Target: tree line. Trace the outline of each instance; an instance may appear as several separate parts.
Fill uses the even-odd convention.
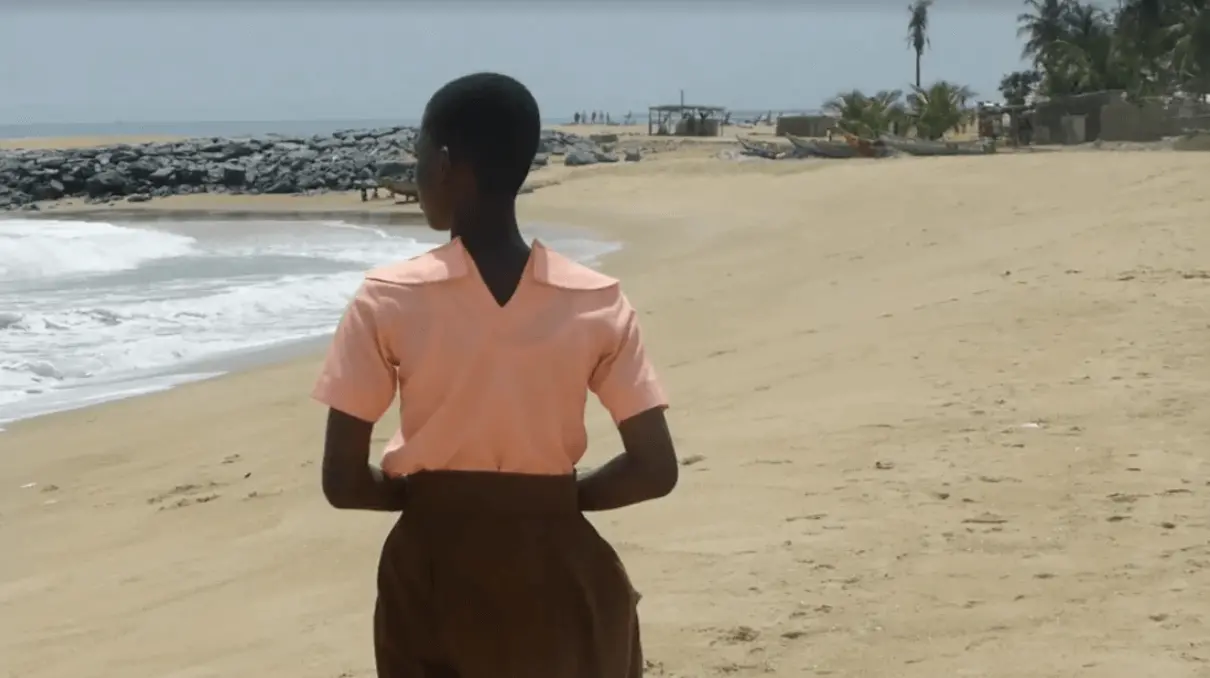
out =
[[[1210,0],[1120,0],[1115,8],[1104,8],[1078,0],[1024,0],[1023,12],[1017,16],[1018,34],[1024,41],[1023,54],[1031,67],[1004,75],[998,89],[1008,105],[1022,105],[1034,94],[1051,97],[1075,95],[1106,90],[1123,90],[1132,98],[1180,94],[1203,96],[1210,94]],[[824,111],[839,118],[841,129],[867,138],[911,128],[920,137],[935,139],[971,123],[970,102],[975,95],[968,86],[940,80],[925,86],[922,82],[922,64],[929,45],[929,19],[934,0],[915,0],[909,5],[906,41],[915,58],[915,82],[906,90],[885,90],[870,95],[857,90],[840,93],[824,104]]]
[[[1033,68],[1008,74],[1001,80],[1000,91],[1008,103],[1023,103],[1031,92],[1052,97],[1120,89],[1135,98],[1183,93],[1196,96],[1210,94],[1210,0],[1121,0],[1115,8],[1107,9],[1080,0],[1025,0],[1026,11],[1018,16],[1018,34],[1024,41],[1023,56],[1032,63]]]

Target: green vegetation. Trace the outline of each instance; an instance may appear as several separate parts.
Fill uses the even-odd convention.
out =
[[[910,47],[915,53],[915,78],[914,85],[917,89],[921,87],[921,63],[924,51],[929,44],[928,34],[929,18],[929,12],[934,0],[915,0],[908,8],[909,12],[909,18],[907,40]]]
[[[837,118],[840,129],[864,138],[876,138],[880,135],[892,132],[896,125],[905,123],[909,117],[903,102],[903,92],[898,90],[880,91],[873,95],[867,95],[857,90],[838,94],[823,105],[824,112]]]
[[[1124,90],[1133,98],[1181,93],[1204,96],[1210,94],[1210,0],[1120,0],[1116,9],[1104,9],[1080,0],[1024,0],[1024,11],[1018,16],[1019,34],[1024,41],[1023,55],[1033,64],[1031,69],[1005,74],[998,88],[1007,104],[1023,104],[1034,94],[1055,97],[1109,90]],[[841,93],[825,104],[824,111],[839,118],[840,129],[868,138],[899,130],[914,130],[919,137],[937,139],[970,123],[973,93],[967,86],[941,81],[922,86],[921,62],[929,41],[929,16],[934,0],[915,0],[909,5],[906,41],[915,58],[915,83],[905,97],[902,91],[894,90],[868,95],[857,90]]]
[[[962,128],[970,122],[970,110],[969,103],[974,94],[968,87],[943,81],[938,81],[926,88],[915,88],[907,97],[907,106],[911,123],[919,137],[933,140],[942,138],[946,133]]]
[[[938,81],[926,86],[922,85],[921,64],[924,51],[928,45],[929,14],[934,0],[914,0],[908,7],[909,18],[906,39],[908,46],[915,54],[915,83],[905,97],[902,90],[888,90],[869,95],[857,90],[840,93],[824,104],[823,111],[839,119],[838,127],[844,131],[866,138],[876,138],[882,134],[906,132],[913,128],[918,136],[936,140],[949,132],[964,127],[970,120],[970,110],[968,105],[974,94],[968,87],[944,81]]]
[[[1008,100],[1010,92],[1018,96],[1022,83],[1032,82],[1028,89],[1051,97],[1107,90],[1123,90],[1136,97],[1177,93],[1210,94],[1210,0],[1121,0],[1117,8],[1108,10],[1077,0],[1025,0],[1026,10],[1019,17],[1019,34],[1025,41],[1023,55],[1033,62],[1033,71],[1009,74],[1001,84],[1001,91]]]

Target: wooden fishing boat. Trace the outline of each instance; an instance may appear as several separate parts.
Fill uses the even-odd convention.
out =
[[[418,188],[414,181],[410,181],[388,177],[379,177],[377,181],[378,186],[387,190],[390,194],[392,198],[401,198],[404,203],[419,201],[419,195]]]
[[[862,138],[848,132],[842,132],[847,143],[857,149],[859,157],[874,158],[882,158],[892,156],[895,151],[880,140],[873,140]]]
[[[404,202],[419,201],[418,189],[415,180],[415,161],[410,158],[405,160],[384,162],[380,165],[376,174],[376,182],[378,186],[387,190],[393,198],[402,197]]]
[[[830,141],[805,138],[787,134],[786,136],[800,157],[806,157],[836,159],[843,159],[861,157],[859,149],[845,141]]]
[[[743,150],[744,154],[766,159],[773,160],[780,159],[786,156],[786,152],[769,145],[740,137],[737,137],[737,141]]]
[[[982,155],[994,152],[994,147],[980,141],[970,142],[953,142],[903,138],[890,135],[884,135],[879,139],[889,147],[909,155],[918,156],[946,156],[969,155]]]

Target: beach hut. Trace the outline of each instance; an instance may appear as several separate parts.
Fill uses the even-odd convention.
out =
[[[670,104],[649,107],[648,128],[648,135],[702,137],[713,137],[722,135],[723,119],[726,111],[725,107],[700,105]]]

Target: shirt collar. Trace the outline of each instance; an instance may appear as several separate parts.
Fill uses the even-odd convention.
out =
[[[384,282],[407,285],[439,283],[464,277],[469,274],[474,264],[459,237],[449,242],[409,260],[376,269],[367,274],[367,278]],[[590,290],[603,289],[617,284],[617,280],[569,259],[548,248],[536,238],[532,244],[531,260],[526,269],[526,275],[543,284],[559,288],[577,290]]]

